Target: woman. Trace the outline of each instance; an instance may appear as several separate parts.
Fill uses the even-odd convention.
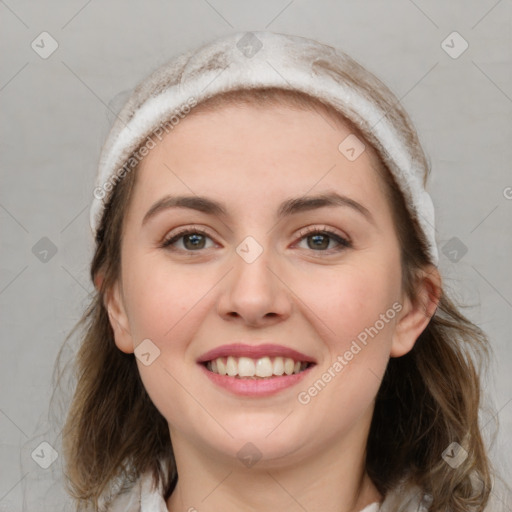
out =
[[[140,84],[120,113],[103,149],[91,213],[96,249],[90,273],[98,293],[83,319],[87,327],[77,359],[79,379],[63,435],[69,489],[80,510],[204,511],[215,510],[450,511],[490,510],[491,469],[478,424],[480,389],[477,366],[488,350],[485,334],[461,314],[443,291],[439,270],[432,201],[424,188],[429,168],[410,119],[388,87],[344,53],[311,40],[266,32],[230,35],[172,60]]]

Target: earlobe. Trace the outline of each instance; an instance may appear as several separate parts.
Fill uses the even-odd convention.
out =
[[[429,266],[423,271],[423,275],[418,280],[416,296],[413,301],[407,296],[403,302],[404,307],[396,323],[390,355],[392,357],[400,357],[408,353],[414,346],[418,338],[428,325],[432,317],[435,313],[441,297],[442,291],[441,277],[437,268],[433,266]]]
[[[101,291],[102,285],[104,281],[104,275],[100,272],[96,274],[94,278],[94,283],[95,289],[99,292]]]
[[[111,327],[113,329],[116,346],[124,353],[134,353],[134,345],[130,330],[128,319],[123,302],[119,282],[117,281],[105,294],[104,305],[107,310]]]

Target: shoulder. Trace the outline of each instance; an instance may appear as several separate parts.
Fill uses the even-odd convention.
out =
[[[117,495],[115,499],[103,504],[99,509],[103,512],[168,512],[167,506],[163,497],[163,489],[161,480],[155,488],[154,486],[151,472],[147,472],[142,474],[133,487]],[[431,496],[426,493],[416,485],[410,483],[405,479],[387,493],[380,507],[378,503],[371,504],[360,512],[428,512],[431,500]],[[506,485],[497,481],[494,487],[487,506],[484,512],[508,512],[512,510],[509,506],[512,502],[510,491]]]
[[[109,504],[107,508],[101,509],[107,512],[168,512],[167,506],[163,497],[163,489],[161,480],[154,488],[152,475],[150,471],[141,474],[134,486],[124,492],[118,494]]]
[[[429,495],[424,492],[421,488],[416,485],[412,484],[405,479],[403,479],[399,484],[386,494],[386,495],[378,512],[428,512],[431,499]]]
[[[140,512],[141,482],[140,478],[132,487],[119,492],[113,497],[107,499],[103,497],[99,509],[102,512]]]
[[[418,486],[410,483],[404,479],[399,484],[386,494],[380,508],[377,508],[378,512],[429,512],[432,497]],[[511,506],[512,500],[511,492],[507,485],[499,480],[495,480],[488,502],[485,508],[485,512],[508,512],[512,510]]]

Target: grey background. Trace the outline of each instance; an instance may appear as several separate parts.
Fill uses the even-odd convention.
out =
[[[127,91],[156,67],[181,51],[235,30],[269,30],[306,36],[340,47],[386,82],[410,113],[433,167],[429,187],[436,208],[438,244],[441,252],[440,267],[449,292],[469,306],[463,311],[489,334],[496,355],[484,383],[485,398],[494,411],[483,415],[484,434],[489,437],[498,418],[501,429],[490,453],[505,477],[511,482],[512,438],[512,274],[511,270],[512,238],[512,131],[512,6],[510,0],[460,1],[271,1],[202,0],[145,2],[84,0],[35,2],[0,0],[2,57],[0,79],[2,185],[0,191],[1,252],[0,273],[1,332],[0,379],[0,511],[72,510],[59,483],[62,457],[45,470],[30,457],[34,450],[46,459],[49,451],[38,446],[44,440],[59,450],[59,433],[48,414],[53,368],[58,349],[82,313],[92,287],[87,276],[93,247],[87,219],[98,155],[115,111]],[[30,46],[46,30],[60,45],[50,57],[43,59]],[[470,44],[458,58],[449,57],[441,43],[455,30]]]

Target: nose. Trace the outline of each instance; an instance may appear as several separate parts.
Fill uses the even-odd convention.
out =
[[[228,275],[218,302],[218,312],[220,316],[229,321],[236,321],[247,326],[256,327],[268,326],[281,322],[289,317],[292,309],[291,293],[275,259],[269,257],[268,251],[264,250],[256,260],[249,262],[236,253],[233,257],[234,267]]]

